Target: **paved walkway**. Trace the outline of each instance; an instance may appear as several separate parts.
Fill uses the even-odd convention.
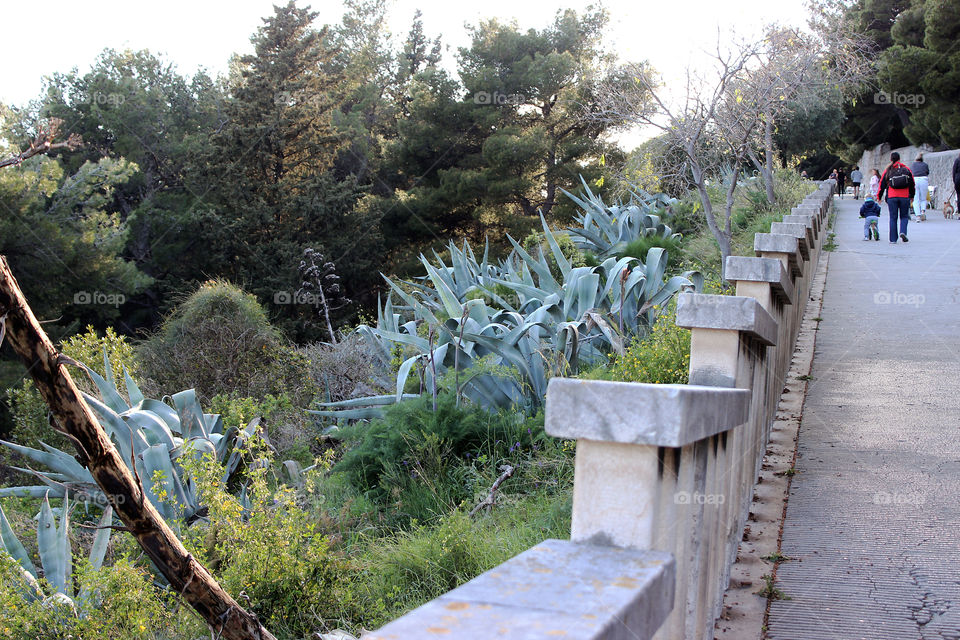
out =
[[[800,430],[798,454],[783,531],[782,553],[792,558],[778,568],[777,585],[790,599],[771,603],[768,637],[780,640],[960,639],[960,220],[946,220],[936,211],[924,223],[909,223],[909,244],[889,244],[886,207],[881,218],[881,241],[863,242],[859,204],[848,197],[837,201],[836,250],[831,256],[810,383]]]

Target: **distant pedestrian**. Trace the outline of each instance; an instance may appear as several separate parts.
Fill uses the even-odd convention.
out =
[[[915,194],[915,184],[913,176],[908,167],[900,161],[900,156],[898,152],[891,152],[891,162],[882,174],[876,200],[881,201],[886,191],[889,214],[889,237],[892,244],[897,244],[897,221],[899,218],[899,239],[908,243],[907,231],[911,201]]]
[[[829,179],[834,181],[834,189],[838,189],[839,184],[839,180],[837,170],[833,169],[829,175]]]
[[[879,187],[880,179],[880,175],[878,169],[870,169],[871,174],[869,187],[869,191],[870,195],[876,197]]]
[[[910,168],[915,180],[916,192],[913,205],[915,214],[918,221],[926,221],[926,216],[925,212],[928,206],[928,182],[930,170],[928,164],[923,161],[923,154],[919,153]]]
[[[838,191],[841,199],[843,198],[845,190],[846,175],[842,167],[837,169],[837,181]]]
[[[808,174],[806,170],[803,170],[800,175],[801,179],[805,179],[804,180],[808,179]]]
[[[958,201],[957,209],[960,210],[960,156],[959,154],[953,165],[952,172],[953,180],[955,188],[954,195],[957,195]],[[949,202],[949,197],[947,201]]]
[[[860,217],[864,218],[864,241],[872,240],[879,241],[879,233],[878,229],[879,223],[879,217],[882,211],[880,206],[873,198],[870,194],[866,194],[864,200],[865,200],[860,209]]]
[[[860,188],[863,178],[863,173],[859,170],[859,166],[855,166],[853,170],[850,174],[851,185],[852,185],[854,192],[854,198],[859,200],[860,194]]]

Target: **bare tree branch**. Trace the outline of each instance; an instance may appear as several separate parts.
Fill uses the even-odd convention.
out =
[[[245,610],[223,589],[206,568],[192,557],[150,501],[144,499],[143,489],[125,464],[113,443],[81,395],[55,348],[33,315],[4,257],[0,255],[0,318],[4,318],[6,339],[25,365],[56,420],[77,444],[78,460],[86,466],[122,521],[160,572],[206,622],[212,632],[227,640],[274,640],[274,636],[262,626],[255,615]]]
[[[65,141],[56,142],[63,121],[58,118],[51,118],[46,125],[41,127],[36,136],[27,149],[15,155],[0,160],[0,168],[20,164],[25,160],[37,155],[47,154],[54,150],[63,149],[74,150],[82,146],[82,138],[76,134],[70,134]]]

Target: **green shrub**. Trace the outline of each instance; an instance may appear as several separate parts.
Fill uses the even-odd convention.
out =
[[[75,567],[75,576],[81,589],[89,592],[96,602],[89,615],[80,617],[69,607],[51,600],[27,602],[17,590],[21,574],[17,571],[14,560],[5,554],[0,554],[0,636],[14,640],[45,640],[111,638],[127,640],[152,640],[156,638],[196,637],[202,633],[201,626],[184,612],[174,613],[175,597],[159,592],[153,586],[151,577],[143,569],[136,567],[126,558],[120,559],[112,566],[93,571],[88,562],[80,560]]]
[[[587,373],[584,377],[617,381],[668,384],[687,384],[689,377],[690,342],[690,331],[676,326],[674,308],[659,316],[650,334],[643,339],[634,341],[622,356],[618,357],[610,368],[597,368]]]
[[[679,255],[681,248],[681,240],[673,237],[664,237],[656,234],[652,234],[647,236],[637,238],[626,245],[622,251],[618,252],[617,258],[630,257],[638,258],[642,262],[646,260],[649,249],[656,247],[662,248],[667,251],[669,256]]]
[[[340,431],[337,436],[354,445],[335,468],[336,472],[347,473],[357,487],[364,491],[381,490],[384,477],[395,479],[404,475],[426,476],[435,471],[430,462],[444,463],[452,457],[463,459],[467,456],[478,456],[484,447],[490,447],[489,454],[508,451],[511,445],[528,436],[522,416],[506,411],[494,413],[477,406],[466,404],[458,406],[452,394],[442,393],[438,399],[437,410],[433,411],[432,398],[425,396],[389,407],[384,417],[369,424],[359,424]]]
[[[114,378],[121,382],[124,378],[124,368],[134,379],[138,377],[140,366],[135,357],[134,349],[125,336],[119,336],[112,327],[107,328],[103,336],[99,336],[92,326],[87,326],[85,333],[77,334],[64,340],[61,345],[61,349],[64,354],[86,365],[102,376],[106,376],[103,353],[106,349]],[[80,389],[93,395],[97,394],[96,385],[81,371],[75,370],[70,373]],[[120,384],[118,390],[126,398],[124,385]]]
[[[186,544],[213,571],[223,587],[235,596],[242,593],[249,599],[250,607],[278,637],[301,638],[327,626],[327,621],[337,621],[355,616],[350,588],[350,570],[346,561],[330,550],[330,541],[318,522],[297,502],[301,498],[291,486],[275,486],[267,465],[249,464],[255,460],[271,461],[263,445],[252,442],[246,473],[247,502],[231,494],[221,479],[223,468],[212,458],[188,461],[186,465],[195,479],[201,499],[208,509],[207,520],[188,529]]]
[[[306,374],[306,359],[284,344],[279,333],[270,323],[264,310],[253,296],[225,281],[218,280],[205,283],[184,301],[165,319],[157,333],[139,347],[137,354],[141,361],[143,373],[159,388],[176,388],[193,387],[204,402],[216,395],[236,392],[239,396],[261,398],[287,390],[296,406],[307,406],[316,391]]]
[[[472,519],[463,511],[451,512],[433,526],[417,525],[410,530],[384,539],[369,540],[364,550],[356,556],[355,564],[358,571],[356,588],[362,616],[354,622],[367,628],[375,628],[466,582],[547,538],[568,538],[570,532],[571,486],[566,484],[562,491],[555,493],[542,492],[498,504],[489,516],[479,516]]]

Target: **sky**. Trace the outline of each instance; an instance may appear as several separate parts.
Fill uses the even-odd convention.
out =
[[[225,73],[231,53],[249,53],[252,49],[249,39],[278,0],[166,0],[162,2],[135,0],[46,0],[41,4],[19,0],[4,0],[0,7],[0,30],[6,54],[0,57],[0,102],[20,106],[39,95],[43,76],[76,68],[84,72],[104,48],[148,49],[175,63],[181,74],[190,74],[200,67],[214,73]],[[612,15],[606,45],[624,61],[650,60],[669,84],[671,77],[680,78],[688,66],[702,60],[704,50],[717,45],[718,32],[725,35],[733,28],[741,35],[755,34],[763,25],[771,22],[800,27],[806,23],[804,0],[670,0],[662,3],[645,0],[606,0],[603,4]],[[559,3],[530,0],[484,0],[479,2],[392,0],[389,19],[393,34],[402,42],[417,7],[422,10],[425,33],[431,38],[439,34],[448,48],[448,65],[453,69],[455,48],[469,44],[463,25],[494,17],[504,21],[515,20],[521,29],[547,27],[559,8],[585,9],[592,2],[575,0]],[[311,3],[320,24],[338,22],[344,11],[341,1],[319,0]]]

